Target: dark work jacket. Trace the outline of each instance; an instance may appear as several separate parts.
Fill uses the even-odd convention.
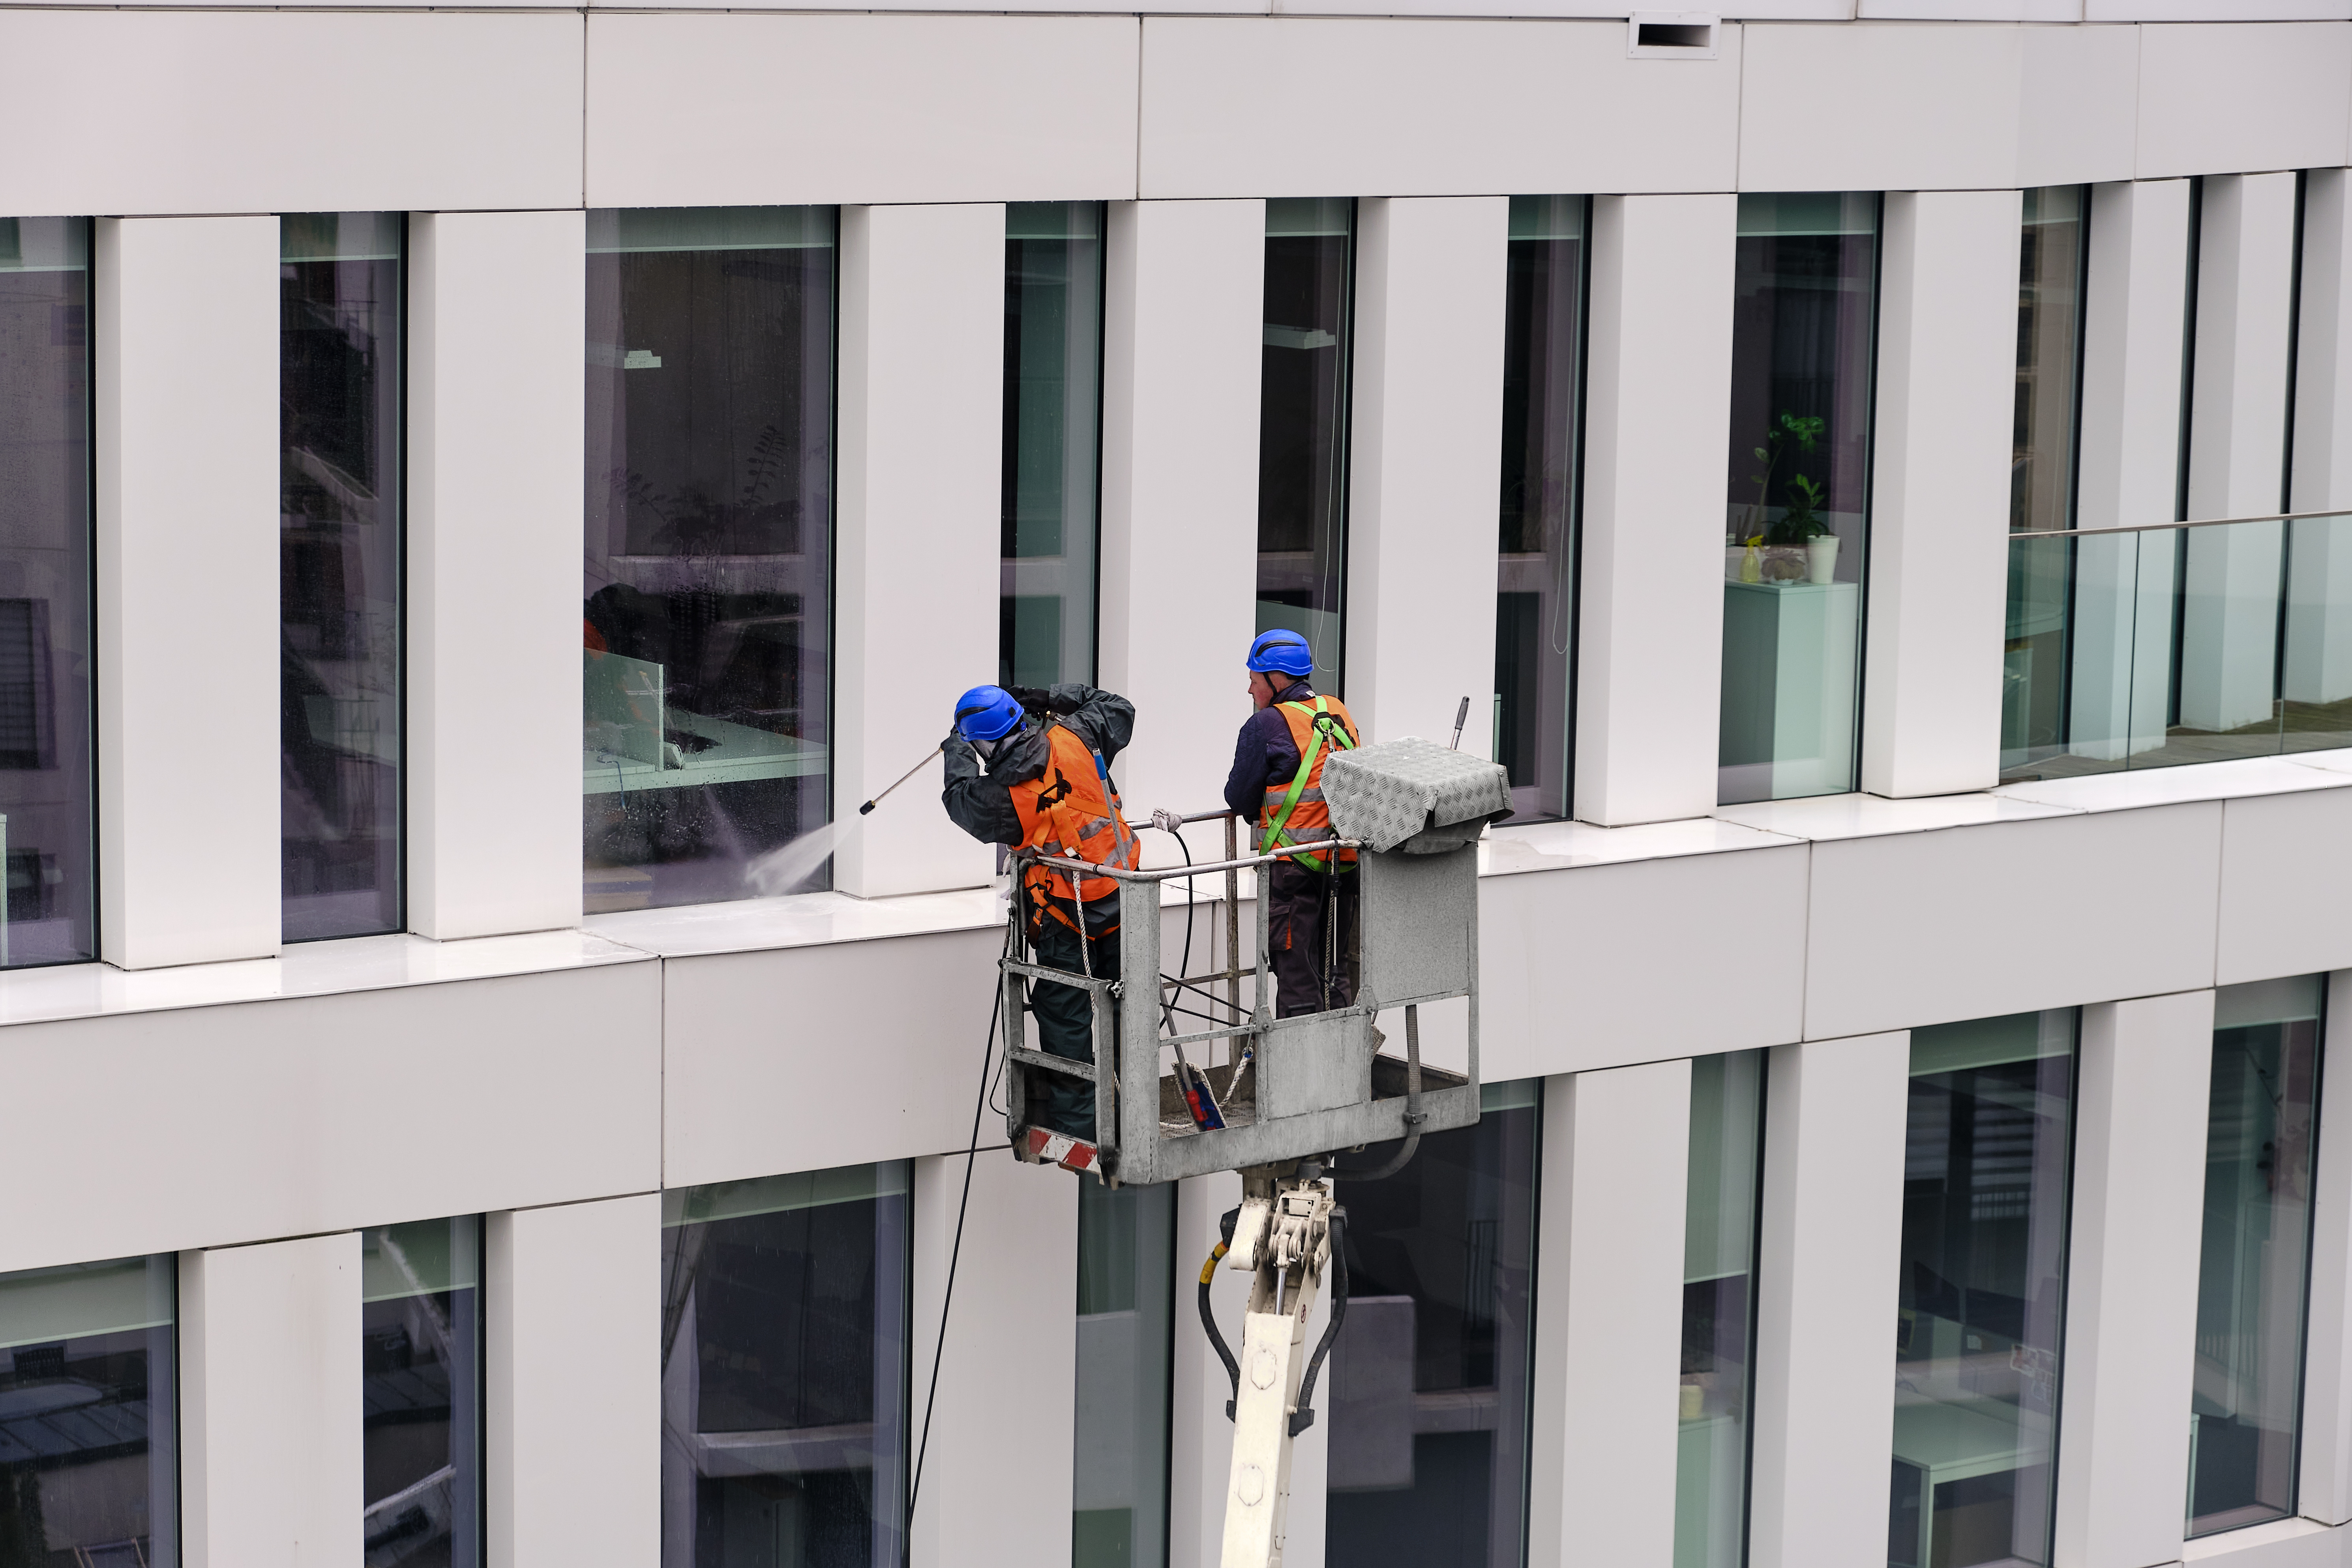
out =
[[[1018,847],[1024,836],[1008,786],[1041,777],[1048,758],[1048,745],[1036,718],[1027,718],[1018,737],[1000,745],[984,773],[977,752],[954,731],[943,744],[946,780],[941,797],[944,809],[958,826],[982,842]],[[1109,762],[1130,742],[1134,718],[1133,704],[1116,694],[1075,682],[1052,686],[1047,702],[1061,724]]]
[[[1308,680],[1301,677],[1279,691],[1274,702],[1252,714],[1241,727],[1232,766],[1223,792],[1226,804],[1249,826],[1257,824],[1265,789],[1288,784],[1296,774],[1301,760],[1286,721],[1276,709],[1282,701],[1312,701],[1317,695]]]

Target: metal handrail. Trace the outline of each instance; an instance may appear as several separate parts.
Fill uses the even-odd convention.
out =
[[[1097,863],[1041,855],[1024,857],[1025,863],[1046,866],[1121,881],[1159,882],[1272,863],[1297,855],[1337,848],[1362,849],[1368,841],[1347,838],[1336,838],[1307,844],[1286,846],[1266,854],[1160,869],[1120,868]]]
[[[2006,536],[2011,540],[2032,539],[2062,539],[2271,521],[2287,521],[2352,516],[2352,509],[2331,509],[2313,511],[2266,513],[2238,517],[2179,521],[2167,522],[2082,529],[2012,531]]]

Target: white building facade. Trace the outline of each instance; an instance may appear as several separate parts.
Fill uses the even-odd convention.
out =
[[[1573,1],[1511,15],[889,10],[0,5],[0,1567],[802,1568],[1215,1563],[1230,1428],[1193,1283],[1238,1179],[1117,1191],[1009,1159],[984,1058],[1003,928],[992,855],[938,810],[935,762],[866,816],[977,683],[1099,685],[1139,710],[1115,770],[1129,815],[1218,810],[1254,634],[1290,626],[1373,739],[1444,733],[1508,767],[1517,813],[1481,846],[1481,1118],[1347,1202],[1351,1306],[1297,1459],[1286,1563],[1647,1568],[2308,1568],[2352,1563],[2352,12],[2336,0],[1771,0],[1737,14],[1605,15]],[[1206,879],[1165,928],[1222,964],[1225,910]],[[1223,827],[1143,835],[1151,866],[1220,858]]]

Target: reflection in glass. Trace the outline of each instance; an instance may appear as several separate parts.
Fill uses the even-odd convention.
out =
[[[15,966],[94,958],[92,715],[90,649],[91,556],[89,222],[83,218],[0,218],[0,964]]]
[[[1880,199],[1875,194],[1822,193],[1738,197],[1719,742],[1719,799],[1723,804],[1845,792],[1854,788],[1859,647],[1867,510]]]
[[[1039,686],[1094,680],[1103,282],[1102,203],[1014,203],[1007,205],[1000,685]]]
[[[2072,185],[2026,190],[2023,203],[2011,530],[2054,532],[2074,527],[2089,187]],[[2063,576],[2034,552],[2054,550],[2063,563],[2065,541],[2024,543],[2011,552],[2004,665],[2002,749],[2004,768],[2053,751],[2065,731],[2063,671],[2070,655]]]
[[[909,1163],[901,1161],[664,1192],[662,1361],[663,1568],[745,1564],[767,1568],[898,1568],[903,1549],[908,1364]]]
[[[1574,625],[1574,584],[1583,345],[1586,197],[1512,197],[1509,216],[1505,353],[1494,758],[1508,770],[1517,820],[1556,818],[1569,815],[1569,731]]]
[[[1431,1563],[1517,1568],[1525,1552],[1534,1203],[1539,1109],[1538,1083],[1525,1080],[1485,1086],[1483,1118],[1476,1126],[1425,1136],[1413,1161],[1394,1177],[1345,1188],[1349,1307],[1329,1365],[1327,1561],[1354,1568],[1421,1568]],[[1396,1152],[1394,1143],[1375,1145],[1361,1158],[1375,1164]]]
[[[404,214],[325,214],[281,217],[281,854],[283,931],[288,942],[396,931],[402,925],[400,868],[402,718],[402,278]]]
[[[2226,986],[2217,992],[2208,1130],[2189,1468],[2189,1534],[2204,1535],[2289,1516],[2294,1512],[2312,1210],[2311,1195],[2324,976]]]
[[[0,1563],[86,1568],[175,1568],[179,1561],[174,1363],[175,1256],[165,1254],[0,1275]]]
[[[1976,1564],[2048,1564],[2050,1556],[2071,1153],[2076,1014],[2066,1008],[1912,1031],[1896,1354],[1888,1563],[1900,1568],[1969,1568]]]
[[[2023,191],[2011,511],[2011,530],[2055,531],[2073,525],[2089,194],[2087,186],[2065,185]]]
[[[1314,651],[1316,689],[1330,696],[1340,694],[1346,558],[1346,504],[1354,205],[1349,199],[1269,199],[1266,204],[1258,508],[1257,631],[1284,627],[1304,635]]]
[[[2032,694],[2018,700],[2035,711],[2057,706],[2066,719],[2054,741],[2002,751],[2002,777],[2010,782],[2352,747],[2352,584],[2343,567],[2352,560],[2352,514],[2011,540],[2011,616],[2016,625],[2021,603],[2067,605],[2067,664],[2035,663],[2027,673]],[[2275,560],[2285,540],[2284,569],[2254,575],[2206,569],[2241,549],[2230,540],[2242,533]]]
[[[835,214],[831,207],[595,210],[588,215],[583,792],[587,911],[725,900],[825,884],[827,869],[762,858],[827,822]]]
[[[1675,1568],[1739,1568],[1745,1557],[1755,1291],[1754,1261],[1759,1222],[1766,1052],[1754,1050],[1695,1058],[1692,1072],[1675,1542]]]
[[[362,1230],[362,1242],[363,1437],[363,1561],[367,1568],[473,1568],[482,1561],[482,1336],[479,1217],[469,1215]]]
[[[1169,1435],[1176,1186],[1109,1188],[1084,1180],[1078,1184],[1077,1299],[1074,1502],[1071,1568],[1163,1568],[1167,1556]]]

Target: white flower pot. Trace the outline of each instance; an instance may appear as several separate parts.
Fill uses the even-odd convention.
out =
[[[1807,582],[1813,584],[1825,584],[1833,581],[1840,540],[1835,534],[1824,534],[1807,542]]]

